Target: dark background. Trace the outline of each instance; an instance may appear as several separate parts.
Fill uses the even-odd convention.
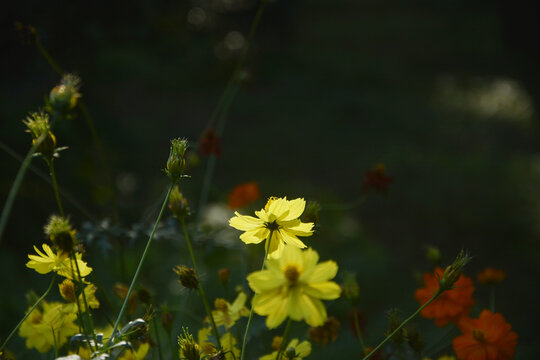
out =
[[[311,242],[324,259],[335,258],[343,269],[357,271],[367,324],[375,329],[367,334],[370,343],[377,343],[384,328],[384,310],[396,305],[406,314],[414,309],[415,272],[428,270],[423,248],[427,243],[441,247],[445,264],[463,247],[475,256],[467,272],[471,276],[487,265],[507,272],[507,279],[497,290],[497,308],[520,335],[516,359],[529,359],[539,354],[538,313],[539,238],[540,130],[537,110],[540,97],[538,4],[524,1],[381,2],[313,1],[277,1],[268,5],[245,64],[249,76],[233,103],[221,142],[222,154],[217,163],[210,201],[222,201],[236,184],[251,180],[259,182],[264,197],[272,195],[317,199],[323,206],[320,232]],[[168,181],[159,170],[165,166],[169,138],[181,136],[196,142],[205,128],[241,52],[225,40],[232,30],[246,35],[258,4],[251,0],[110,2],[24,1],[10,2],[3,5],[0,99],[0,141],[24,155],[30,142],[21,120],[38,107],[59,78],[36,49],[14,26],[15,20],[36,27],[41,42],[63,69],[79,74],[83,82],[81,92],[93,118],[117,187],[121,224],[129,228],[158,199]],[[24,293],[31,287],[41,292],[47,282],[23,266],[32,245],[43,241],[42,227],[55,205],[49,186],[29,171],[22,186],[1,245],[0,273],[7,284],[1,292],[1,334],[6,334],[24,310]],[[94,143],[82,115],[68,122],[59,123],[55,131],[60,145],[70,146],[57,163],[60,185],[100,219],[112,216],[110,190]],[[387,196],[370,196],[362,206],[342,213],[324,205],[345,203],[361,196],[364,173],[381,161],[394,179]],[[1,151],[0,199],[3,204],[20,163]],[[185,191],[197,202],[206,158],[185,185]],[[348,334],[341,345],[315,351],[312,358],[323,358],[340,347],[344,352],[353,340]],[[89,219],[66,205],[75,225]],[[487,290],[478,289],[477,304],[486,303]],[[201,8],[206,19],[202,22],[194,15],[193,8]],[[36,159],[32,164],[45,171],[44,163]],[[134,263],[140,252],[134,248]],[[428,329],[430,322],[419,320]]]

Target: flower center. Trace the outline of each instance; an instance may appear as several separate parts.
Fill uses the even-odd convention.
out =
[[[269,229],[271,231],[276,231],[281,227],[276,223],[278,222],[274,221],[265,224],[267,229]]]
[[[295,265],[287,265],[284,271],[284,274],[287,279],[291,284],[295,284],[297,281],[300,275],[300,273],[298,269]]]
[[[228,312],[228,305],[226,301],[226,300],[219,298],[215,300],[215,308],[220,311],[226,313],[224,312]]]
[[[474,339],[482,343],[484,343],[486,340],[483,331],[478,329],[473,329],[473,330],[472,334]]]

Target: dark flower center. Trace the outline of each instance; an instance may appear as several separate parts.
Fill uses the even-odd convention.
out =
[[[287,279],[291,284],[291,285],[296,283],[300,275],[300,273],[298,269],[295,265],[287,265],[284,271],[284,274]]]

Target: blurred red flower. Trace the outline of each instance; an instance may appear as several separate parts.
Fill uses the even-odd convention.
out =
[[[228,204],[229,208],[234,209],[238,209],[248,205],[252,203],[257,200],[260,196],[260,192],[258,184],[255,182],[248,182],[239,185],[234,188],[230,193],[228,197]]]
[[[477,274],[477,281],[481,284],[490,284],[492,285],[501,283],[505,278],[506,276],[505,272],[501,270],[489,267],[487,267],[481,271]]]
[[[434,319],[436,326],[443,326],[450,322],[457,323],[462,317],[467,315],[474,304],[472,296],[475,289],[471,278],[461,274],[455,283],[453,289],[445,291],[435,300],[429,305],[421,311],[421,315],[426,318]],[[439,280],[442,276],[444,271],[440,267],[436,267],[434,274],[426,273],[423,275],[424,287],[416,290],[415,295],[416,300],[421,304],[425,304],[434,294],[439,289]]]
[[[376,165],[375,169],[366,171],[363,186],[364,191],[368,191],[372,189],[380,193],[385,194],[388,192],[388,187],[393,181],[393,177],[386,174],[386,169],[384,164],[380,163]]]
[[[456,337],[453,341],[453,348],[459,360],[508,360],[513,359],[516,345],[517,345],[517,334],[511,330],[511,325],[507,323],[502,315],[498,313],[493,314],[488,310],[483,310],[478,319],[470,318],[464,318],[459,323],[459,327],[463,335]]]
[[[210,129],[205,130],[202,134],[199,142],[199,146],[198,150],[201,155],[207,156],[213,154],[217,156],[221,156],[221,148],[219,139],[216,134],[215,130],[210,128]]]

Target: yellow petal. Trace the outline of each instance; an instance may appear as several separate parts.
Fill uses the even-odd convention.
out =
[[[278,229],[279,233],[283,239],[284,242],[288,245],[295,246],[299,248],[306,248],[307,246],[294,235],[288,232],[287,230],[283,229]]]
[[[240,234],[240,238],[244,243],[249,244],[257,244],[261,242],[267,238],[269,230],[265,228],[256,228],[256,229],[245,231],[241,236]]]
[[[338,269],[336,262],[330,260],[317,264],[313,269],[313,270],[302,275],[300,279],[302,282],[311,284],[316,283],[325,282],[335,277],[337,273]]]
[[[303,198],[298,198],[287,202],[288,208],[289,211],[286,217],[283,218],[284,221],[296,219],[300,217],[304,211],[306,202]]]
[[[308,325],[315,327],[323,325],[327,317],[326,309],[320,300],[311,297],[303,293],[300,299],[302,308],[304,315],[305,320]]]
[[[268,258],[271,258],[276,259],[280,258],[283,251],[285,247],[285,245],[279,233],[280,232],[274,231],[272,235],[272,240],[271,240],[269,249],[268,254]]]
[[[285,277],[281,273],[277,274],[271,271],[267,270],[262,270],[250,274],[247,278],[249,285],[255,293],[259,293],[275,289],[283,285],[286,281]]]
[[[298,355],[301,358],[308,357],[306,356],[310,355],[312,348],[311,343],[307,341],[303,341],[303,342],[299,344],[295,347],[295,351]]]
[[[269,217],[269,221],[279,220],[283,220],[289,213],[289,202],[285,199],[287,198],[278,198],[271,203],[268,210]]]
[[[322,283],[318,283],[307,285],[304,289],[305,293],[312,297],[325,300],[331,300],[339,298],[341,293],[341,289],[339,285],[334,282],[324,282]]]
[[[253,230],[260,227],[264,224],[263,220],[254,217],[242,215],[235,211],[236,216],[231,218],[229,221],[229,225],[239,230],[244,231]]]
[[[284,250],[280,259],[279,259],[281,270],[285,269],[287,265],[296,265],[301,270],[303,270],[303,260],[302,251],[298,247],[292,246],[286,246]]]
[[[302,320],[304,316],[303,311],[301,299],[301,291],[298,287],[289,292],[289,298],[287,312],[292,319],[296,321]],[[291,345],[287,346],[291,348]]]
[[[293,220],[284,222],[279,222],[279,224],[289,232],[297,236],[311,236],[313,233],[313,228],[314,224],[312,223],[304,223],[297,219]]]
[[[287,308],[288,298],[282,298],[278,305],[271,312],[268,316],[266,320],[266,326],[271,329],[278,327],[287,317]]]

